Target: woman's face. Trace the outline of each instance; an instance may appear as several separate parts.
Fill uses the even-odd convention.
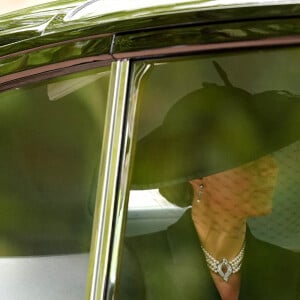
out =
[[[239,167],[209,176],[202,179],[205,187],[203,197],[203,201],[209,201],[210,205],[221,205],[224,209],[232,213],[237,213],[244,216],[254,216],[267,214],[271,212],[272,206],[272,198],[278,172],[277,164],[276,163],[272,156],[268,155]]]

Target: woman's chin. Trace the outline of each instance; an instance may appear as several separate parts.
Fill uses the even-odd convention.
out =
[[[272,207],[266,207],[265,209],[261,211],[260,216],[266,216],[271,214],[272,212]]]
[[[250,212],[249,215],[249,217],[253,217],[264,216],[270,215],[272,212],[272,205],[268,205],[262,206],[262,205],[260,206],[255,208],[253,207]]]

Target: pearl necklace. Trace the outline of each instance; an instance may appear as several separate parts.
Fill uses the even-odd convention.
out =
[[[207,264],[210,270],[217,274],[226,282],[227,282],[230,276],[240,270],[242,264],[242,260],[244,256],[245,246],[245,241],[240,251],[236,257],[229,261],[225,258],[224,258],[220,261],[215,258],[202,246],[201,247],[204,253]]]

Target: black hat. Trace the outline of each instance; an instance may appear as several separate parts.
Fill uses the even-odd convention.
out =
[[[225,73],[217,63],[214,64],[226,85],[219,85],[207,83],[201,88],[188,94],[179,100],[168,112],[161,126],[151,132],[137,143],[132,182],[133,189],[157,188],[187,181],[196,178],[203,177],[239,166],[244,163],[255,160],[262,156],[275,151],[299,139],[300,135],[300,97],[284,91],[272,90],[256,94],[252,94],[242,89],[232,86]]]

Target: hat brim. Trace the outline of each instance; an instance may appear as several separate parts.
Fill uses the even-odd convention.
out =
[[[233,168],[273,152],[292,143],[300,138],[300,97],[280,91],[268,91],[253,95],[239,88],[224,86],[208,85],[185,96],[174,105],[167,114],[162,125],[151,132],[137,143],[132,182],[132,189],[141,189],[158,188],[187,181],[196,178],[203,177]]]

